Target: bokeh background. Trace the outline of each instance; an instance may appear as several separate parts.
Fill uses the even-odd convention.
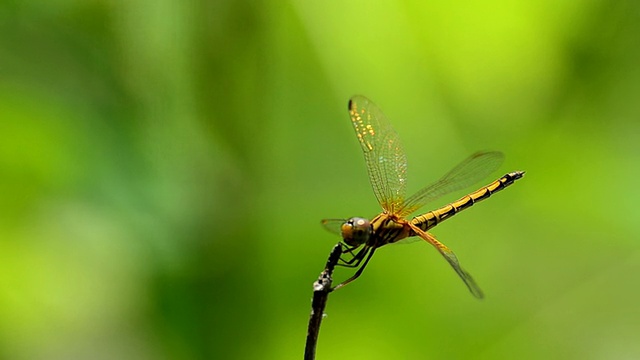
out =
[[[496,177],[513,170],[527,170],[527,176],[510,188],[436,228],[434,234],[453,249],[486,293],[484,301],[474,299],[446,262],[424,242],[380,248],[361,279],[330,297],[318,345],[318,359],[640,359],[640,222],[638,218],[640,163],[640,3],[633,1],[490,1],[461,3],[442,1],[73,1],[8,1],[0,3],[0,359],[301,359],[303,352],[312,286],[337,238],[318,224],[323,217],[372,216],[379,212],[347,113],[347,99],[356,93],[368,96],[384,110],[403,140],[409,161],[409,192],[432,182],[475,150],[502,150],[508,158]],[[460,196],[461,191],[431,205],[437,207]],[[350,276],[349,270],[337,269],[336,280]]]

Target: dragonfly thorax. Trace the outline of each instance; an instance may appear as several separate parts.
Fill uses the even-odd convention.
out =
[[[372,232],[372,226],[369,220],[364,218],[357,217],[353,217],[346,221],[341,227],[341,233],[344,241],[347,245],[354,246],[358,246],[363,244],[367,242]]]

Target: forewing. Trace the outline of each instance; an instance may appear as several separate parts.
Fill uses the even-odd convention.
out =
[[[342,232],[341,231],[341,226],[347,221],[344,219],[323,219],[321,222],[322,226],[327,230],[331,232],[341,236]]]
[[[472,294],[477,298],[482,299],[484,296],[482,291],[472,278],[470,274],[461,267],[456,255],[448,247],[437,240],[430,234],[421,230],[421,229],[410,223],[408,224],[417,235],[434,246],[449,263],[464,282]]]
[[[395,214],[400,208],[404,202],[407,164],[405,153],[402,147],[398,136],[386,117],[378,107],[364,96],[353,96],[349,102],[349,113],[359,142],[363,152],[371,184],[375,195],[382,208],[388,213]]]
[[[458,165],[434,183],[422,189],[407,199],[402,208],[398,210],[400,216],[404,216],[416,211],[427,203],[433,201],[442,196],[449,193],[466,188],[480,181],[499,168],[504,160],[504,155],[500,152],[477,152]]]

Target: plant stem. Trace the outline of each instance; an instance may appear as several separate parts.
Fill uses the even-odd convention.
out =
[[[331,288],[332,278],[332,274],[335,266],[339,260],[342,253],[342,245],[339,243],[335,245],[330,254],[324,269],[321,273],[317,281],[313,282],[313,290],[312,309],[309,322],[304,357],[305,360],[315,360],[315,353],[319,331],[329,293],[334,289]]]

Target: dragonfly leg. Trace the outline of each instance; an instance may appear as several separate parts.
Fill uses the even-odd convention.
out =
[[[342,263],[338,263],[337,265],[353,268],[354,267],[358,267],[359,265],[370,248],[371,247],[365,246],[361,249],[361,250],[354,254],[353,252],[356,248],[357,247],[347,248],[345,252],[351,253],[352,257],[352,258],[348,260],[341,258]]]
[[[341,243],[341,244],[343,248],[343,254],[348,253],[352,255],[352,257],[355,257],[356,255],[353,251],[357,249],[360,246],[350,246],[342,242]]]
[[[358,255],[363,254],[365,250],[369,250],[368,255],[367,254],[366,259],[362,265],[352,277],[346,280],[334,287],[331,291],[334,291],[346,285],[355,280],[361,275],[370,259],[374,253],[375,252],[375,248],[366,247],[358,253]]]

